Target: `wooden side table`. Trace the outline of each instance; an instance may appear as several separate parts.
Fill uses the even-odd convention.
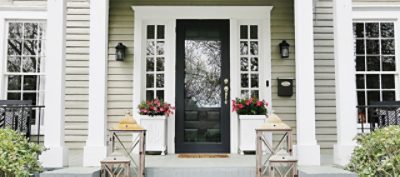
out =
[[[109,131],[110,135],[109,135],[111,143],[111,151],[108,151],[112,153],[115,151],[115,143],[117,142],[122,148],[124,154],[130,162],[130,164],[133,168],[133,173],[138,177],[144,177],[145,175],[145,142],[146,130],[142,129],[138,130],[116,130],[110,129]],[[134,137],[132,143],[130,147],[126,147],[122,141],[119,136],[123,134],[136,134],[136,137]],[[137,147],[139,150],[139,157],[137,161],[135,161],[135,160],[132,153]]]
[[[100,160],[101,166],[101,177],[131,177],[130,159],[123,157],[108,157],[101,161]]]
[[[277,154],[279,155],[273,155],[269,160],[269,176],[272,177],[297,177],[297,159],[290,155],[281,155]]]
[[[256,177],[264,177],[267,171],[271,170],[270,166],[271,162],[271,158],[276,157],[277,154],[282,148],[289,157],[294,159],[292,155],[293,151],[292,142],[292,129],[286,124],[282,122],[280,118],[277,115],[273,114],[268,117],[266,122],[261,127],[256,129],[256,171]],[[273,139],[269,139],[269,137],[264,135],[267,133],[283,133],[283,135],[276,145],[273,144]],[[270,153],[267,153],[264,152],[263,146],[266,147],[265,151]],[[281,147],[286,145],[286,148]],[[297,160],[296,163],[297,165]]]

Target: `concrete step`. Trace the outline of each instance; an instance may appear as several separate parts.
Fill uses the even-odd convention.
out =
[[[157,156],[152,156],[148,155],[146,158],[146,177],[255,177],[256,173],[255,155],[230,155],[229,158],[193,158],[179,158],[175,155]],[[357,175],[334,166],[308,166],[306,167],[298,167],[299,173],[299,177],[357,177]],[[41,174],[41,177],[100,177],[99,167],[95,168],[79,167],[71,167],[63,169],[50,171]]]
[[[194,167],[191,165],[185,164],[181,164],[181,167],[173,167],[169,166],[161,167],[146,167],[146,177],[253,177],[256,175],[254,167],[239,166],[233,167],[222,167],[216,164],[216,167]],[[309,166],[307,167],[298,167],[299,177],[357,177],[357,175],[339,168],[330,166]],[[67,168],[58,170],[48,171],[40,175],[40,177],[100,177],[99,168],[77,167]],[[176,163],[174,166],[178,166]]]
[[[47,171],[41,174],[40,173],[40,177],[99,177],[100,175],[100,167],[69,167],[71,168],[66,168],[57,170]]]
[[[255,177],[255,155],[230,155],[229,158],[179,158],[175,155],[169,155],[165,156],[146,156],[146,177]]]
[[[344,170],[338,167],[330,166],[308,166],[306,167],[298,167],[298,169],[299,177],[357,177],[357,174]]]
[[[202,167],[198,168],[146,168],[146,177],[256,177],[255,168],[247,167],[235,167],[237,168],[231,167],[217,167],[213,168],[207,167],[208,168]]]

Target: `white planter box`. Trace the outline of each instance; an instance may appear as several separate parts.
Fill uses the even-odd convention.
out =
[[[266,120],[266,116],[264,115],[239,115],[239,150],[242,155],[244,150],[245,151],[255,151],[256,149],[256,133],[255,129],[261,127],[261,126]]]
[[[140,115],[140,124],[143,128],[147,130],[146,133],[146,151],[160,151],[161,155],[165,155],[167,148],[166,149],[167,141],[166,143],[167,135],[167,120],[166,116],[150,116]]]

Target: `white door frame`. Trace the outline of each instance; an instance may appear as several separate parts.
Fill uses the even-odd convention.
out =
[[[271,42],[270,19],[270,13],[273,7],[271,6],[131,6],[134,13],[134,65],[133,78],[134,86],[133,93],[134,117],[139,118],[137,106],[141,101],[145,99],[144,86],[144,79],[145,64],[143,60],[145,48],[145,30],[147,24],[165,25],[165,101],[175,105],[175,85],[176,39],[175,28],[177,19],[229,19],[230,23],[230,89],[231,100],[232,99],[240,96],[240,84],[239,80],[240,76],[239,39],[239,25],[244,24],[249,25],[254,24],[259,25],[259,39],[260,77],[259,81],[260,89],[260,98],[265,100],[271,104],[271,86],[267,87],[265,82],[271,80]],[[231,153],[238,153],[238,119],[236,113],[231,113],[230,129],[230,141]],[[168,120],[168,134],[167,139],[168,153],[175,153],[175,148],[174,138],[175,136],[175,117],[173,114]]]

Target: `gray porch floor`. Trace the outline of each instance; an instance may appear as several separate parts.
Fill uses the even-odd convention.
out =
[[[175,154],[163,156],[149,155],[146,156],[146,177],[222,177],[255,177],[255,155],[240,155],[232,154],[227,158],[199,158],[195,159],[191,158],[178,158]],[[357,176],[353,174],[331,165],[323,165],[325,166],[311,167],[299,167],[299,177],[353,177]],[[98,177],[98,172],[99,168],[71,167],[68,168],[45,173],[40,176],[44,177]],[[79,159],[69,159],[75,161],[79,161]],[[80,154],[79,152],[74,154]],[[326,158],[325,156],[320,158]],[[326,164],[326,159],[324,159]],[[327,157],[331,156],[326,155]]]
[[[183,165],[190,165],[190,163],[185,163],[185,160],[189,160],[187,161],[190,162],[199,163],[202,161],[207,161],[203,163],[206,164],[210,164],[212,163],[207,160],[201,159],[183,159],[173,158],[174,155],[166,155],[165,159],[160,156],[146,156],[146,165],[150,167],[152,166],[159,165],[166,165],[166,166],[184,163]],[[82,166],[83,159],[83,150],[70,150],[69,154],[69,166],[72,167],[77,167]],[[248,163],[240,163],[243,164],[251,164],[255,167],[255,157],[254,157],[250,155],[244,155],[246,156],[231,154],[230,157],[233,160],[228,162],[224,161],[223,163],[229,163],[233,165],[240,165],[239,162],[243,162],[243,160],[248,161]],[[326,166],[332,165],[333,163],[333,154],[332,150],[322,150],[321,153],[321,165]],[[218,164],[222,163],[223,159],[217,160],[219,159],[214,159],[217,165]],[[158,158],[161,157],[160,159]]]
[[[211,168],[234,167],[256,167],[255,155],[238,155],[232,154],[227,158],[179,158],[175,155],[157,156],[153,156],[146,155],[146,168],[161,168],[159,167],[168,168],[185,168],[198,167]]]

